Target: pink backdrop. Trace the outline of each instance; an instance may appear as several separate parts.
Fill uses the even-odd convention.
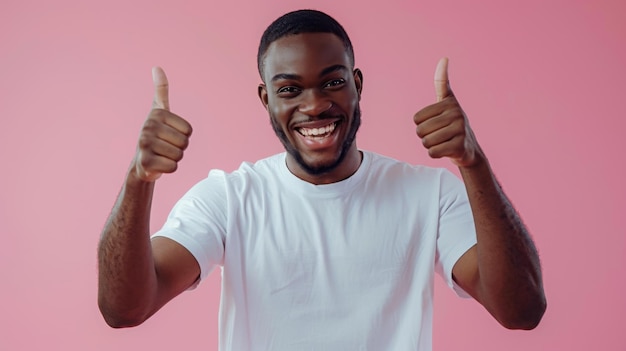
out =
[[[623,328],[626,251],[624,216],[626,189],[623,181],[626,117],[623,107],[626,53],[626,4],[622,1],[482,1],[481,6],[468,1],[413,1],[389,0],[365,5],[364,1],[189,1],[182,4],[160,1],[35,1],[3,0],[0,12],[0,178],[0,350],[56,350],[217,350],[217,315],[220,275],[215,273],[198,290],[184,294],[139,328],[113,331],[104,324],[96,305],[96,249],[98,238],[134,151],[138,131],[150,107],[152,95],[151,66],[161,64],[169,75],[172,110],[192,122],[195,134],[178,173],[164,177],[158,182],[152,225],[157,230],[177,198],[212,168],[235,169],[242,160],[252,161],[282,150],[271,130],[265,112],[257,98],[256,48],[261,32],[275,17],[291,9],[312,7],[329,12],[344,24],[354,41],[357,65],[364,71],[363,122],[358,146],[411,162],[451,168],[449,162],[430,160],[413,133],[412,114],[435,100],[432,79],[438,58],[450,56],[450,81],[501,181],[530,227],[542,256],[549,307],[541,325],[532,332],[508,331],[499,327],[475,301],[458,299],[438,280],[434,340],[435,350],[625,350]]]

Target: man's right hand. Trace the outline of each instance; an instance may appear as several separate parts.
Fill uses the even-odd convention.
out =
[[[176,171],[179,162],[183,157],[183,152],[187,148],[192,130],[191,125],[185,120],[169,111],[168,80],[163,70],[159,67],[155,67],[152,71],[155,92],[152,109],[143,125],[139,138],[137,150],[133,164],[135,172],[139,179],[148,182],[153,182],[164,173],[172,173]]]

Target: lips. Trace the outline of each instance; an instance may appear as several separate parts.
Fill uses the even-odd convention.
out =
[[[333,147],[338,142],[339,134],[338,134],[341,121],[339,118],[330,118],[324,119],[299,123],[293,127],[302,144],[311,151],[321,151]]]
[[[324,138],[330,135],[335,129],[337,125],[337,122],[332,122],[324,126],[318,127],[300,127],[295,129],[302,135],[307,138],[319,139]]]

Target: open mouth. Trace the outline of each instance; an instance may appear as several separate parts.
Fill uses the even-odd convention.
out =
[[[323,127],[313,128],[309,128],[301,127],[296,129],[296,131],[306,138],[311,139],[317,140],[325,138],[331,135],[334,131],[338,123],[339,122],[334,122]]]

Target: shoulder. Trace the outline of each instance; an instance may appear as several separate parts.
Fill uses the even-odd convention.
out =
[[[279,176],[281,172],[281,165],[284,165],[285,159],[285,153],[280,153],[252,162],[245,161],[240,164],[239,168],[229,173],[223,173],[223,175],[228,182],[239,181],[248,181],[257,179],[274,178]]]
[[[368,189],[377,188],[383,189],[387,192],[396,194],[396,196],[407,196],[413,198],[417,196],[428,197],[453,197],[462,196],[465,191],[463,183],[459,177],[446,168],[433,167],[413,164],[371,152],[364,152],[364,156],[370,159],[367,171],[367,181]]]
[[[280,164],[280,160],[284,158],[284,154],[278,154],[253,162],[242,162],[236,170],[230,172],[220,169],[212,169],[207,176],[199,181],[187,191],[187,196],[204,198],[209,193],[222,192],[227,188],[238,187],[263,178],[272,178],[270,173],[276,173]]]
[[[233,191],[237,192],[248,191],[251,189],[262,189],[276,182],[281,182],[283,171],[281,167],[285,168],[284,163],[285,153],[280,153],[275,155],[252,162],[243,161],[238,168],[232,171],[226,171],[218,169],[211,170],[206,178],[199,183],[196,187],[201,188],[212,188],[219,187],[227,192]]]
[[[416,164],[412,164],[405,161],[398,160],[394,158],[369,151],[363,151],[365,157],[370,158],[370,172],[378,176],[382,175],[386,178],[399,179],[405,178],[422,181],[437,180],[452,174],[446,168],[439,168]]]

